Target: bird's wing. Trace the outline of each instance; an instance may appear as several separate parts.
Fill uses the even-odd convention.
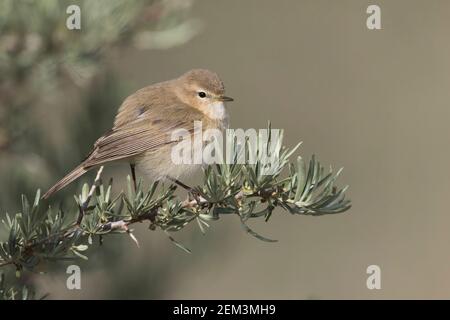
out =
[[[202,119],[202,114],[195,109],[189,106],[178,103],[176,105],[168,106],[162,110],[160,109],[150,108],[142,113],[138,107],[135,119],[116,127],[97,140],[91,153],[84,162],[84,167],[87,168],[112,161],[134,157],[144,152],[163,145],[179,142],[172,139],[173,130],[184,129],[191,133],[194,131],[194,121]]]

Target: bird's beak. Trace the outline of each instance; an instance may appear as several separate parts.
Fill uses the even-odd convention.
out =
[[[234,101],[234,99],[230,97],[224,96],[219,96],[218,99],[219,101],[228,102]]]

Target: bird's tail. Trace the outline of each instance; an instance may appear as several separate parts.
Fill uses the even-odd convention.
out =
[[[72,182],[87,172],[89,170],[84,168],[83,164],[81,164],[73,170],[63,178],[59,181],[44,194],[42,198],[44,199],[48,199],[51,195],[65,187]]]

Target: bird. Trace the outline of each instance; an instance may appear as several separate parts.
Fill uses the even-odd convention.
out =
[[[193,69],[174,79],[150,85],[135,92],[126,98],[121,104],[115,117],[113,127],[97,140],[88,156],[76,167],[49,189],[41,198],[46,199],[83,175],[90,170],[112,162],[125,162],[129,164],[135,188],[136,188],[136,168],[155,181],[169,179],[187,189],[190,188],[177,179],[179,179],[190,174],[199,168],[202,164],[174,164],[171,157],[171,152],[173,145],[181,141],[172,137],[174,130],[186,129],[193,138],[194,132],[194,123],[201,120],[202,130],[215,129],[223,131],[228,127],[229,116],[225,102],[232,102],[233,98],[226,96],[223,82],[216,73],[205,69]]]

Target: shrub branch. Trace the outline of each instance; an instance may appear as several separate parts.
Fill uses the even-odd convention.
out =
[[[299,157],[293,163],[288,160],[299,146],[291,149],[282,147],[282,135],[277,142],[268,141],[279,147],[275,151],[279,155],[277,163],[271,165],[271,174],[264,173],[264,164],[261,150],[257,150],[257,161],[253,164],[246,162],[242,164],[216,164],[204,168],[203,183],[191,189],[195,195],[189,194],[187,200],[181,200],[175,193],[177,186],[172,183],[167,187],[157,182],[152,183],[147,190],[140,181],[135,189],[129,175],[127,181],[127,189],[116,196],[112,196],[112,179],[105,185],[101,182],[102,166],[99,170],[92,185],[84,184],[80,195],[75,196],[78,212],[65,211],[61,207],[57,212],[50,206],[44,207],[41,202],[39,189],[31,206],[26,196],[22,196],[22,211],[12,216],[7,213],[2,221],[7,233],[7,239],[0,243],[0,267],[13,265],[19,273],[23,269],[33,271],[42,261],[88,259],[84,253],[93,242],[93,238],[98,237],[102,242],[105,235],[113,233],[127,233],[139,247],[139,243],[130,227],[137,223],[148,222],[150,230],[161,229],[175,245],[185,251],[191,251],[173,238],[172,233],[180,230],[195,220],[203,234],[211,221],[218,220],[223,215],[237,215],[244,231],[258,239],[269,242],[277,241],[262,236],[250,228],[248,222],[252,219],[261,218],[268,222],[275,209],[280,208],[293,215],[306,215],[317,216],[344,212],[351,207],[350,200],[344,199],[347,187],[339,188],[335,186],[335,182],[342,169],[334,173],[331,168],[327,173],[313,155],[307,166],[303,158]],[[240,151],[236,151],[235,160],[238,156]]]

